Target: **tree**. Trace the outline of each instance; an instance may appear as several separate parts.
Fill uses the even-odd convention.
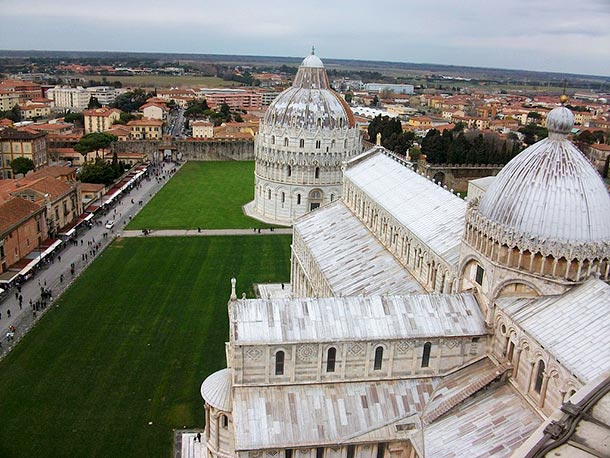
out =
[[[74,150],[78,152],[84,156],[86,162],[88,153],[95,151],[97,153],[101,149],[109,148],[110,144],[118,139],[116,136],[106,133],[97,132],[84,135],[74,147]]]
[[[84,117],[82,113],[67,113],[64,117],[64,121],[69,123],[73,123],[78,126],[83,127],[84,125]]]
[[[128,123],[129,121],[140,118],[140,116],[132,114],[132,113],[121,112],[119,116],[119,120],[115,121],[114,124],[121,124],[123,125]]]
[[[113,107],[125,112],[131,112],[139,110],[140,107],[145,104],[147,99],[154,97],[154,93],[147,93],[141,89],[135,89],[135,91],[127,92],[118,96],[117,97],[112,105]]]
[[[98,157],[94,162],[84,164],[80,171],[79,178],[80,182],[93,183],[100,183],[106,185],[108,185],[112,183],[118,175],[112,165],[106,161]]]
[[[9,119],[14,122],[20,122],[22,119],[20,110],[18,105],[16,103],[10,110],[4,111],[0,111],[0,118],[4,118]]]
[[[344,97],[346,102],[348,103],[348,104],[352,102],[353,98],[353,94],[350,92],[346,92]]]
[[[542,115],[539,113],[534,111],[530,111],[532,112],[529,112],[527,117],[532,120],[539,121],[541,118],[542,120]]]
[[[88,104],[88,109],[92,109],[101,108],[102,106],[101,104],[96,97],[91,97]]]
[[[546,128],[532,124],[528,124],[528,125],[519,129],[519,132],[524,135],[524,141],[528,146],[533,144],[542,139],[548,137],[548,132]]]
[[[25,174],[29,171],[34,169],[34,164],[32,160],[28,158],[24,157],[17,157],[11,161],[10,165],[13,171],[13,175],[21,174]]]

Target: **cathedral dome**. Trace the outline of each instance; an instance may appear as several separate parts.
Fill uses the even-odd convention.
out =
[[[342,97],[331,89],[325,69],[321,60],[312,53],[303,60],[299,68],[292,87],[284,91],[272,102],[267,111],[263,122],[266,126],[305,129],[313,131],[320,129],[338,129],[355,127],[355,119],[349,107]]]
[[[480,201],[478,212],[489,221],[523,240],[537,241],[541,244],[563,243],[583,245],[600,242],[605,246],[610,242],[610,197],[600,176],[583,154],[566,137],[573,126],[574,116],[566,107],[552,109],[547,118],[548,137],[527,148],[508,163],[501,171]]]

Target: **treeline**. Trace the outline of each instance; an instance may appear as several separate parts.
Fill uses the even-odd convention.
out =
[[[400,119],[378,115],[369,123],[368,130],[368,136],[370,141],[376,143],[377,133],[381,134],[381,143],[385,148],[398,154],[405,155],[413,145],[416,135],[412,132],[403,132]]]
[[[464,133],[460,125],[453,129],[441,132],[432,128],[423,139],[421,143],[421,153],[426,154],[428,162],[434,164],[448,163],[453,164],[506,164],[521,151],[521,144],[517,140],[503,139],[494,134],[483,134],[475,132]]]

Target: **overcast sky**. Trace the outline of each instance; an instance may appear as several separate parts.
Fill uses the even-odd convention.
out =
[[[293,1],[289,0],[184,0],[178,1],[162,0],[0,0],[0,49],[9,49],[166,52],[290,56],[305,56],[313,43],[320,57],[431,63],[553,71],[610,76],[610,0],[324,0]]]

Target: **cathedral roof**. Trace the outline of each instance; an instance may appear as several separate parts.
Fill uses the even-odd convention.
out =
[[[230,313],[231,341],[238,344],[308,342],[327,342],[387,339],[421,339],[433,337],[480,336],[487,333],[480,307],[472,294],[461,293],[452,295],[375,296],[360,296],[341,298],[309,298],[240,300],[231,304]]]
[[[331,129],[351,128],[355,126],[355,120],[350,108],[342,97],[331,89],[325,69],[321,60],[313,54],[304,59],[299,68],[292,87],[281,93],[270,105],[263,120],[264,124],[274,126],[304,128],[310,130],[316,130],[320,128]]]
[[[438,185],[395,160],[378,147],[350,161],[345,172],[345,180],[351,182],[366,194],[380,207],[384,209],[433,251],[450,265],[458,265],[459,253],[465,222],[466,205],[465,201]]]
[[[419,293],[425,292],[424,288],[412,277],[388,250],[372,235],[369,230],[346,206],[343,201],[338,200],[298,219],[294,226],[294,238],[300,238],[308,248],[333,295],[342,296],[391,294],[395,295]]]
[[[595,242],[610,242],[610,196],[600,176],[583,154],[566,138],[573,125],[574,115],[564,106],[551,111],[547,117],[548,138],[541,140],[520,153],[503,168],[482,198],[479,207],[479,213],[491,221],[513,232],[515,236],[543,242],[563,242],[585,244]]]

